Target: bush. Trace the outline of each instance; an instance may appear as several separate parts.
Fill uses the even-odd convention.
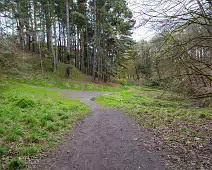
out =
[[[122,85],[128,84],[127,83],[126,79],[122,78],[120,78],[119,80],[118,78],[118,83]]]
[[[149,82],[151,83],[147,86],[152,87],[157,87],[161,86],[161,83],[158,81],[151,81],[153,82]]]
[[[48,49],[47,47],[43,47],[41,50],[42,54],[48,57],[52,56],[51,55],[51,54]]]

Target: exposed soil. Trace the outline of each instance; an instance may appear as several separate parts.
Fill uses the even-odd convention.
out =
[[[94,98],[100,95],[104,95],[109,93],[77,92],[71,92],[67,90],[60,90],[67,98],[80,100],[89,105],[92,109],[92,114],[82,121],[79,125],[75,127],[72,133],[68,135],[64,142],[55,150],[48,153],[39,159],[32,162],[29,169],[46,170],[138,170],[160,170],[165,169],[165,159],[162,151],[156,150],[156,146],[153,135],[147,130],[140,126],[133,120],[129,118],[124,114],[117,110],[105,109],[94,102]]]

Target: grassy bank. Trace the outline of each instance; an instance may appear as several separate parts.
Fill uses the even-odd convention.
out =
[[[184,97],[172,94],[158,90],[145,88],[141,88],[131,93],[127,92],[97,98],[96,102],[105,106],[105,107],[116,108],[121,109],[129,114],[133,118],[144,126],[152,130],[153,133],[163,144],[162,148],[166,148],[170,153],[170,159],[172,168],[190,168],[192,169],[207,168],[211,167],[212,155],[209,149],[211,146],[212,122],[212,108],[201,108],[196,106],[192,101],[184,99]]]
[[[18,84],[11,84],[11,82],[3,81],[2,79],[0,87],[1,92],[0,95],[0,147],[0,164],[2,169],[8,168],[13,169],[23,168],[27,167],[27,160],[31,157],[36,156],[58,143],[62,136],[68,132],[70,132],[74,124],[79,120],[83,119],[85,115],[89,113],[89,107],[77,101],[66,100],[58,93],[45,90],[41,88],[35,88]]]
[[[4,79],[8,81],[13,82],[30,85],[37,86],[53,88],[68,89],[75,91],[83,91],[114,92],[118,92],[123,90],[122,88],[114,84],[110,83],[105,83],[101,82],[93,83],[92,81],[92,77],[87,75],[83,74],[74,67],[71,69],[69,78],[65,77],[66,65],[63,63],[58,63],[58,69],[56,73],[53,72],[52,67],[52,63],[51,59],[47,58],[43,59],[44,74],[42,74],[40,63],[40,60],[38,56],[33,56],[27,53],[23,53],[18,55],[15,59],[15,63],[13,64],[9,62],[11,56],[5,56],[5,58],[0,55],[0,79]]]

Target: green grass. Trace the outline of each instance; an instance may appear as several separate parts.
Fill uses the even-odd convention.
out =
[[[34,88],[30,86],[26,86],[19,84],[10,84],[12,82],[0,81],[1,85],[0,86],[1,93],[0,94],[0,146],[1,144],[0,153],[0,163],[2,168],[16,169],[26,167],[27,165],[26,158],[39,155],[39,153],[45,151],[50,147],[55,146],[60,140],[62,136],[71,131],[74,124],[79,120],[83,119],[90,110],[89,107],[77,101],[67,100],[62,97],[58,92],[48,91],[42,88]]]
[[[20,77],[9,76],[5,75],[6,76],[5,78],[6,80],[11,82],[12,83],[16,82],[17,83],[25,84],[30,85],[42,87],[54,88],[67,89],[74,91],[80,91],[99,92],[119,92],[125,90],[125,87],[117,88],[104,85],[100,85],[90,82],[83,82],[83,80],[74,80],[73,77],[70,79],[64,77],[60,77],[60,75],[49,72],[43,75],[39,73],[36,73],[28,75],[24,77],[20,76]]]
[[[7,166],[8,169],[17,170],[18,169],[22,169],[27,167],[26,161],[19,158],[17,158],[15,159],[10,162],[9,163]]]
[[[197,148],[202,145],[206,145],[210,140],[212,132],[211,126],[210,126],[212,118],[212,109],[208,108],[196,109],[191,101],[183,99],[184,97],[172,94],[162,91],[154,89],[146,88],[136,88],[134,92],[125,92],[118,94],[114,94],[112,95],[97,97],[96,102],[110,108],[117,108],[121,109],[129,114],[133,118],[147,128],[154,129],[154,133],[158,131],[158,136],[164,140],[166,144],[172,142],[180,143],[181,147],[185,150],[189,150],[193,147]]]
[[[100,85],[93,83],[88,83],[86,84],[85,85],[85,89],[86,91],[95,92],[120,92],[124,90],[126,89],[123,87],[119,88],[109,87],[111,86]]]
[[[65,77],[66,64],[62,63],[58,63],[58,69],[56,73],[53,73],[52,67],[52,63],[51,59],[47,58],[44,58],[44,76],[41,72],[40,62],[39,57],[35,56],[31,56],[26,54],[24,54],[28,56],[21,56],[16,58],[14,66],[9,63],[9,65],[3,64],[4,68],[0,69],[0,78],[12,82],[31,85],[36,86],[52,88],[69,89],[73,91],[82,91],[105,92],[116,92],[124,90],[121,88],[116,88],[105,85],[99,85],[91,81],[91,77],[84,75],[77,70],[76,68],[72,68],[71,70],[71,74],[69,78]],[[1,68],[1,63],[0,66]]]

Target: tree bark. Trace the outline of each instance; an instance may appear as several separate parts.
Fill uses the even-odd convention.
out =
[[[37,3],[36,5],[36,0],[33,1],[34,9],[33,15],[34,17],[34,24],[33,39],[33,49],[35,53],[38,53],[37,42],[37,20],[36,16],[37,6],[36,8]]]
[[[71,76],[70,75],[70,25],[69,10],[69,2],[70,1],[66,0],[66,17],[67,31],[67,54],[68,52],[67,59],[66,74],[67,77]]]
[[[53,40],[52,33],[52,24],[50,24],[49,35],[50,50],[52,55],[53,63],[53,71],[56,72],[57,70],[57,58],[56,58],[54,49],[53,45],[53,41],[51,40]]]
[[[93,59],[93,71],[92,78],[93,76],[93,80],[94,82],[96,78],[96,74],[97,60],[97,11],[96,4],[96,0],[94,0],[94,44]]]

